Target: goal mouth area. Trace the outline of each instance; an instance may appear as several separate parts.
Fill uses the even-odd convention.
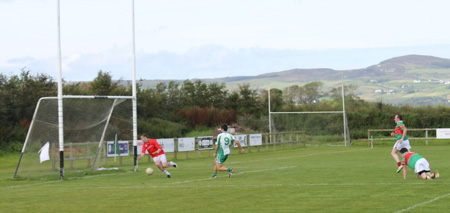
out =
[[[63,116],[63,135],[64,141],[60,144],[59,121],[59,114],[58,97],[42,97],[38,102],[31,122],[13,178],[24,178],[28,179],[39,178],[49,176],[57,177],[60,170],[60,152],[63,152],[64,162],[64,166],[67,172],[74,171],[79,171],[89,169],[100,164],[105,165],[108,160],[106,156],[106,141],[114,141],[116,135],[119,140],[130,140],[133,138],[132,133],[132,96],[88,96],[66,95],[61,97],[63,102],[62,108]],[[41,149],[49,141],[48,156],[50,160],[41,162]],[[97,155],[99,160],[95,161]]]
[[[314,111],[312,112],[270,112],[271,119],[270,120],[270,132],[274,135],[278,135],[278,133],[289,132],[296,132],[300,131],[305,133],[304,134],[301,139],[305,145],[322,145],[343,146],[347,146],[346,137],[348,140],[348,133],[346,135],[347,127],[344,123],[345,115],[343,111]],[[273,138],[275,144],[281,140],[277,138]]]

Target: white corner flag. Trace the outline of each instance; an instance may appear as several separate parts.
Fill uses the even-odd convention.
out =
[[[40,163],[41,163],[45,161],[50,159],[49,154],[49,145],[50,145],[48,141],[41,149],[38,153],[40,153]]]

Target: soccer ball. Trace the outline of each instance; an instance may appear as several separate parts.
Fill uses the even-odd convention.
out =
[[[146,174],[151,175],[153,174],[153,169],[151,168],[147,168],[146,170]]]

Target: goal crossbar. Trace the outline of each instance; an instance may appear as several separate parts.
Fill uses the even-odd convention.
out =
[[[268,112],[271,114],[308,114],[325,113],[346,113],[343,111],[306,111],[304,112]]]

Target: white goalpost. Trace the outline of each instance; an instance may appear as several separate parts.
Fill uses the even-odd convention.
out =
[[[291,125],[293,126],[299,123],[302,123],[301,118],[294,117],[294,115],[303,115],[304,118],[307,114],[313,115],[317,115],[321,114],[323,116],[317,116],[313,119],[323,119],[325,118],[331,120],[335,120],[335,118],[328,116],[334,114],[342,114],[342,122],[343,122],[341,131],[343,140],[344,140],[344,145],[346,146],[351,143],[349,132],[348,123],[347,117],[345,109],[345,102],[344,87],[342,84],[342,111],[313,111],[291,112],[271,112],[270,89],[269,87],[268,91],[268,101],[269,123],[269,135],[273,135],[274,123],[273,115],[280,115],[280,117],[284,117],[284,120],[291,120],[289,121],[285,121],[286,125]],[[293,127],[298,130],[303,127]],[[268,137],[271,144],[272,137]],[[335,125],[333,129],[339,129]],[[331,132],[337,132],[335,131],[330,131]]]
[[[117,105],[127,100],[131,100],[131,104],[132,108],[127,110],[132,113],[132,129],[133,135],[132,135],[134,155],[134,170],[137,171],[137,143],[135,139],[137,138],[137,108],[136,85],[136,68],[135,45],[135,31],[134,0],[131,0],[131,18],[132,62],[132,96],[67,96],[63,95],[61,51],[60,18],[60,0],[57,0],[57,56],[58,82],[57,97],[41,98],[36,107],[32,122],[29,129],[13,179],[17,177],[20,166],[24,163],[27,152],[29,150],[31,155],[37,155],[33,153],[37,147],[41,147],[46,140],[37,136],[33,137],[35,129],[47,138],[51,139],[54,147],[56,141],[58,142],[59,158],[59,170],[60,180],[64,179],[65,142],[72,140],[74,138],[66,138],[68,125],[64,122],[71,122],[66,117],[73,118],[73,115],[68,115],[63,113],[78,111],[73,109],[68,100],[114,100],[113,103],[108,103],[104,105],[99,105],[105,107],[103,111],[96,106],[92,106],[96,111],[90,115],[94,117],[107,111],[110,114],[98,118],[97,123],[93,122],[90,127],[87,126],[82,128],[98,128],[98,125],[103,126],[103,133],[100,139],[97,150],[93,168],[98,165],[99,161],[102,143],[107,132],[107,128]],[[47,105],[47,107],[54,110],[39,120],[41,109]],[[47,133],[42,132],[40,126],[37,126],[35,122],[45,121],[39,124],[50,129]],[[74,105],[86,110],[87,103],[83,101],[77,101],[84,104],[73,103]],[[83,138],[83,143],[90,145],[92,138]],[[87,122],[81,121],[77,125],[83,126]],[[53,119],[57,111],[57,122]],[[46,122],[47,118],[52,118],[51,122]],[[52,165],[54,171],[55,163],[53,160]],[[55,110],[55,99],[57,102],[57,107]],[[82,110],[78,117],[82,117]],[[58,139],[52,138],[56,134]],[[57,135],[55,131],[55,127],[57,127]],[[90,152],[90,148],[86,148]],[[97,103],[99,101],[92,101]]]

